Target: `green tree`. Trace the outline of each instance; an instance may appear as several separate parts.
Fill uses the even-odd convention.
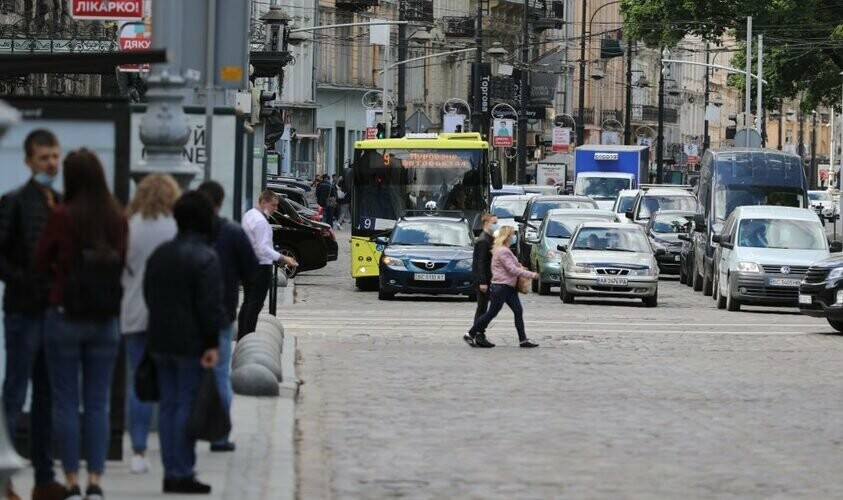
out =
[[[697,35],[717,46],[725,33],[731,33],[739,41],[746,38],[746,16],[753,16],[753,35],[765,34],[764,76],[768,83],[764,90],[766,108],[776,108],[781,99],[801,97],[804,110],[811,109],[820,104],[835,104],[839,102],[843,77],[839,76],[843,68],[843,1],[837,0],[622,0],[621,9],[624,19],[625,34],[651,47],[674,46],[686,35]],[[742,69],[745,64],[745,48],[733,58],[732,65]],[[743,77],[734,77],[732,83],[743,89]]]

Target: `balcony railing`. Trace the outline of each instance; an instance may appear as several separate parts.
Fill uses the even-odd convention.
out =
[[[405,3],[405,19],[410,22],[414,22],[433,23],[433,0],[403,0]]]
[[[443,24],[443,32],[446,37],[459,38],[469,38],[474,36],[475,30],[475,18],[471,17],[456,17],[450,16],[442,18]]]
[[[594,120],[595,115],[594,108],[583,108],[583,124],[597,124]],[[575,120],[580,121],[580,110],[575,108],[572,115]]]
[[[341,11],[350,12],[362,12],[379,5],[378,0],[336,0],[336,9]]]
[[[644,105],[642,108],[642,121],[657,122],[659,113],[658,106]],[[678,113],[675,108],[665,107],[664,110],[664,121],[667,123],[678,123]]]

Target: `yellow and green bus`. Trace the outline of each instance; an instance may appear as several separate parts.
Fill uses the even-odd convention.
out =
[[[378,236],[388,235],[399,218],[409,211],[418,210],[431,212],[462,213],[476,231],[480,231],[480,217],[487,206],[490,184],[489,144],[477,133],[429,134],[409,134],[402,138],[379,139],[358,141],[354,144],[354,160],[345,178],[346,185],[350,186],[352,227],[351,250],[351,274],[359,288],[366,290],[377,290],[381,250],[375,240]]]

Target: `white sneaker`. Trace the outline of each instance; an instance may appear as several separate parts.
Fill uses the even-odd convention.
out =
[[[142,455],[137,455],[137,454],[132,457],[131,461],[130,470],[132,474],[146,474],[149,470],[149,464],[146,458]]]

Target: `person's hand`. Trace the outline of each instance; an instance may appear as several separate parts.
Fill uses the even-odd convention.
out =
[[[293,257],[285,256],[282,260],[288,265],[292,267],[298,267],[298,263]]]
[[[482,284],[478,286],[480,287],[479,288],[480,292],[485,293],[487,293],[488,289],[488,285]]]
[[[219,360],[219,351],[216,347],[211,349],[207,349],[203,354],[200,360],[200,363],[203,368],[208,369],[214,368],[217,364]]]
[[[533,273],[532,279],[534,280],[538,280],[539,278],[539,274],[537,273]]]

